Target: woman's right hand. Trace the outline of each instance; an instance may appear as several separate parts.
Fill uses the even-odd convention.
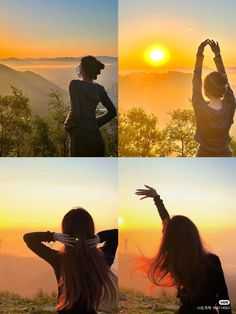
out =
[[[143,196],[140,200],[142,200],[146,198],[153,198],[158,195],[157,191],[153,188],[147,185],[145,185],[146,189],[137,189],[135,193],[136,195]]]
[[[197,56],[198,55],[203,55],[205,47],[209,44],[209,39],[206,39],[206,40],[202,42],[198,48]]]
[[[65,245],[69,246],[74,247],[74,244],[79,240],[66,234],[60,233],[54,233],[54,240],[60,242]]]

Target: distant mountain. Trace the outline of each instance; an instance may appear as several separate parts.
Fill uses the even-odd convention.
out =
[[[168,120],[167,112],[174,109],[180,108],[184,109],[187,108],[191,108],[191,104],[189,100],[191,97],[191,83],[192,73],[172,72],[166,73],[133,73],[119,77],[119,107],[121,112],[125,111],[133,107],[142,106],[147,112],[157,114],[159,122],[163,128]]]
[[[46,58],[23,58],[9,57],[11,58],[0,59],[0,62],[5,64],[6,63],[13,63],[17,64],[24,63],[22,64],[29,63],[51,63],[60,62],[67,63],[65,62],[72,63],[79,63],[81,59],[81,57],[66,57]],[[118,59],[117,57],[109,56],[96,56],[99,60],[105,63],[117,63]]]
[[[137,107],[141,106],[149,113],[153,113],[158,117],[159,125],[163,128],[169,120],[168,112],[177,109],[191,109],[192,105],[190,100],[192,92],[192,80],[193,74],[179,71],[170,71],[166,73],[132,73],[125,75],[119,77],[119,109],[121,113],[133,107]],[[236,126],[234,126],[231,133],[236,135]],[[232,88],[236,87],[232,84],[231,84]]]
[[[23,296],[31,296],[35,294],[38,290],[42,289],[46,292],[56,291],[57,288],[55,276],[52,268],[44,261],[39,259],[29,258],[7,255],[0,255],[0,290],[14,292]]]
[[[65,99],[68,97],[66,92],[58,86],[41,76],[31,71],[23,71],[25,72],[15,70],[5,65],[0,64],[0,95],[6,95],[11,94],[11,85],[12,85],[22,90],[24,94],[28,96],[30,100],[30,103],[33,113],[40,114],[47,114],[48,93],[52,90],[56,90],[60,91]]]

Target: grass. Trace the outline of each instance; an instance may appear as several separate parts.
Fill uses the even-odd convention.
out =
[[[173,296],[163,294],[159,297],[155,299],[138,292],[130,290],[124,289],[120,289],[119,296],[119,314],[149,314],[147,313],[154,314],[171,314],[176,313],[179,307],[178,299]],[[236,305],[233,306],[232,314],[236,314]]]
[[[34,314],[44,314],[57,313],[55,306],[57,297],[56,293],[47,294],[40,290],[34,297],[30,298],[24,298],[16,294],[6,291],[2,291],[4,292],[0,292],[0,314],[19,314],[23,313]],[[111,314],[116,314],[118,310],[114,310],[108,313]],[[98,313],[101,314],[109,314],[107,313]]]
[[[178,308],[178,303],[176,298],[171,296],[166,296],[164,295],[157,299],[150,297],[146,296],[143,294],[132,290],[120,289],[119,298],[119,314],[128,314],[132,313],[141,314],[153,313],[166,314],[170,314],[175,313]]]
[[[16,294],[12,293],[5,291],[7,292],[0,292],[0,314],[19,314],[23,313],[42,314],[56,313],[54,306],[56,302],[56,293],[48,294],[44,293],[43,291],[39,291],[33,298],[24,298]]]

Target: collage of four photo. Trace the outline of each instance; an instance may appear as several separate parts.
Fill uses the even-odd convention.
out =
[[[69,314],[202,314],[236,314],[236,192],[236,127],[234,121],[236,105],[236,49],[234,43],[236,32],[236,2],[232,0],[186,1],[136,0],[0,0],[0,190],[0,314],[48,314],[52,313]]]

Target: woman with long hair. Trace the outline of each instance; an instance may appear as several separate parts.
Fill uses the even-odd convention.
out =
[[[71,104],[71,109],[65,121],[65,128],[68,132],[70,136],[70,153],[71,157],[103,157],[105,154],[105,146],[103,138],[99,129],[101,127],[113,119],[117,114],[116,109],[103,86],[93,81],[97,79],[97,77],[106,66],[93,56],[86,56],[81,59],[81,62],[77,70],[77,74],[82,79],[73,80],[70,82],[69,89]],[[99,117],[96,117],[96,110],[99,103],[101,103],[106,108],[107,112]]]
[[[114,229],[100,232],[95,236],[95,228],[92,216],[84,208],[76,208],[69,211],[64,217],[62,221],[62,233],[46,232],[38,232],[28,233],[24,235],[24,241],[31,250],[50,264],[54,270],[58,284],[58,297],[56,306],[58,313],[83,314],[95,314],[100,307],[109,304],[115,304],[116,300],[117,278],[110,269],[115,257],[118,241],[118,230]],[[60,251],[54,250],[42,243],[52,241],[59,241],[64,245]],[[103,243],[103,247],[97,248],[98,243]]]
[[[204,312],[211,313],[225,313],[230,314],[231,310],[227,288],[219,257],[216,255],[207,251],[204,247],[196,225],[187,217],[179,215],[170,218],[169,214],[156,190],[146,185],[144,189],[138,189],[135,194],[143,197],[140,199],[153,198],[159,214],[163,223],[163,233],[159,249],[155,257],[151,260],[147,261],[147,274],[152,283],[158,286],[173,287],[177,288],[177,296],[180,300],[181,305],[177,313],[182,314],[192,314]],[[223,300],[228,304],[222,307],[219,300]]]
[[[220,49],[218,42],[208,39],[201,43],[198,49],[193,80],[193,89],[192,102],[195,114],[197,128],[195,136],[196,141],[200,144],[197,154],[197,157],[232,157],[232,153],[230,149],[230,140],[229,132],[232,125],[236,106],[236,103],[233,91],[230,87],[222,59]],[[215,56],[214,60],[217,70],[207,75],[204,82],[204,88],[205,96],[210,100],[206,101],[203,97],[202,92],[202,71],[204,55],[204,50],[207,45],[210,46]]]

